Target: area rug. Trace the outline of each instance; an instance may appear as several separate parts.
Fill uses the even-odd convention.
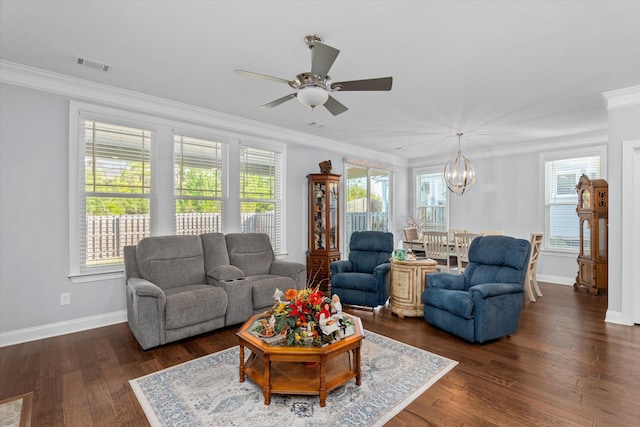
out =
[[[0,401],[0,427],[27,427],[31,425],[31,412],[33,396],[32,392]]]
[[[457,362],[365,330],[365,338],[362,343],[361,358],[362,381],[360,387],[352,380],[330,392],[327,397],[325,407],[319,407],[319,396],[272,395],[270,405],[264,405],[263,391],[248,378],[243,383],[239,383],[239,347],[235,347],[129,381],[148,419],[152,426],[249,426],[254,427],[279,425],[288,427],[301,426],[380,426],[388,421],[454,367]]]

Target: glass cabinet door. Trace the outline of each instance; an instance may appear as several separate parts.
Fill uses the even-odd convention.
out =
[[[338,213],[338,182],[330,182],[329,185],[329,249],[337,249],[337,235]]]
[[[589,208],[591,203],[590,196],[590,191],[586,189],[582,191],[581,200],[581,208],[587,209]]]
[[[608,240],[607,219],[605,218],[598,218],[598,258],[602,260],[607,260],[607,246]]]
[[[316,249],[322,250],[326,248],[326,229],[325,225],[326,215],[325,205],[326,195],[326,184],[322,182],[315,182],[313,190],[314,211],[313,216],[313,247]]]
[[[591,225],[589,220],[582,220],[582,225],[581,223],[582,228],[581,245],[581,252],[582,256],[587,257],[591,257],[591,237],[590,233],[591,229]]]

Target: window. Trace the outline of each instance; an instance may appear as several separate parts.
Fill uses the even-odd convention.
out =
[[[123,269],[123,249],[147,236],[176,234],[191,235],[212,232],[263,232],[269,234],[276,256],[285,253],[283,222],[284,218],[284,170],[286,145],[257,139],[248,144],[241,140],[244,135],[178,120],[71,101],[70,105],[69,170],[70,193],[69,231],[69,275],[75,283],[102,279],[114,272],[116,278]]]
[[[422,225],[422,231],[428,230],[433,231],[446,231],[448,228],[447,218],[448,218],[447,204],[448,196],[446,186],[442,178],[442,172],[434,172],[424,171],[415,174],[415,210],[414,215],[418,223]]]
[[[224,220],[223,203],[223,178],[225,174],[223,158],[223,151],[227,144],[207,140],[174,135],[175,183],[175,226],[176,234],[181,235],[187,234],[198,235],[203,233],[222,232]]]
[[[143,237],[150,235],[150,191],[151,187],[150,154],[153,133],[149,130],[106,123],[94,120],[82,120],[81,130],[83,173],[80,197],[84,212],[79,224],[80,244],[80,270],[85,271],[90,268],[111,266],[121,264],[123,260],[122,248],[127,245],[134,244]]]
[[[347,246],[353,232],[366,230],[379,231],[390,231],[391,197],[391,171],[380,165],[372,165],[350,161],[354,163],[345,165],[346,175],[346,214],[345,229]]]
[[[241,232],[256,232],[265,233],[269,235],[275,253],[280,254],[283,250],[283,241],[282,212],[283,208],[282,173],[283,156],[281,152],[264,149],[241,146],[240,151],[240,194]]]
[[[545,249],[573,252],[577,253],[579,249],[579,224],[576,212],[577,200],[576,186],[580,177],[585,174],[591,179],[602,178],[605,150],[602,146],[592,149],[571,151],[567,152],[543,155],[544,171],[544,244]]]

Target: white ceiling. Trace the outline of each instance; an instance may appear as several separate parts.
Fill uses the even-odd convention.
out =
[[[0,59],[139,92],[375,150],[408,159],[455,151],[458,131],[464,131],[463,151],[470,152],[606,130],[607,114],[601,93],[640,85],[640,1],[159,1],[61,1],[0,0]],[[394,76],[391,92],[342,92],[333,95],[350,110],[334,118],[325,108],[309,109],[292,100],[270,110],[256,107],[293,92],[286,84],[236,75],[233,70],[238,68],[287,79],[310,69],[310,53],[303,40],[306,34],[319,34],[329,46],[342,50],[329,74],[336,81]],[[111,65],[107,73],[75,64],[79,56]]]

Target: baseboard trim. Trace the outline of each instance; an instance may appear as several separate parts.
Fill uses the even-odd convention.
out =
[[[543,275],[538,274],[537,277],[538,282],[552,283],[557,284],[573,286],[574,282],[575,284],[575,279],[571,278],[563,277],[559,276]]]
[[[127,322],[127,310],[121,311],[60,322],[24,329],[0,333],[0,347],[8,346],[36,340],[87,330],[119,323]]]
[[[633,321],[627,316],[623,312],[617,311],[607,310],[605,318],[605,322],[618,324],[631,326],[634,325]]]

